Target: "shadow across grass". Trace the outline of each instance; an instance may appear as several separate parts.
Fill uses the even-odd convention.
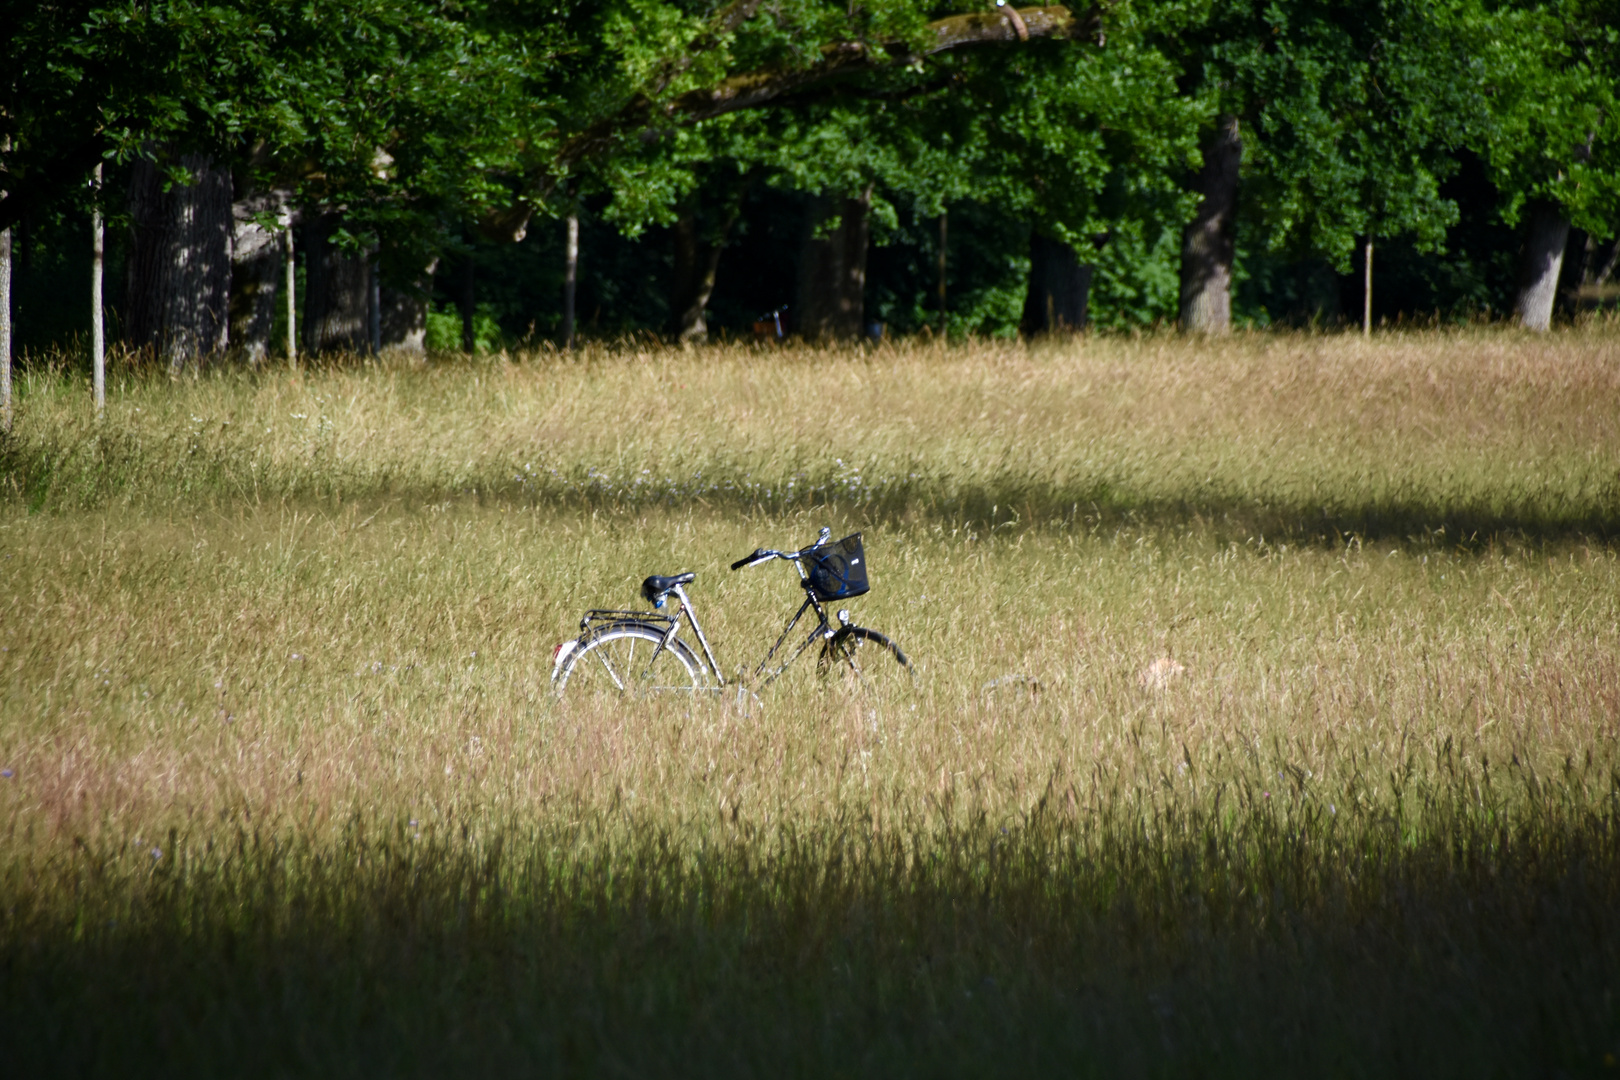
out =
[[[761,830],[729,826],[686,840],[648,819],[551,828],[516,824],[419,836],[410,825],[354,822],[333,841],[246,826],[168,835],[149,850],[78,843],[69,855],[5,871],[0,926],[0,1019],[15,1075],[462,1075],[561,1070],[573,1075],[1117,1075],[1510,1075],[1599,1073],[1620,1049],[1614,979],[1620,968],[1620,859],[1612,790],[1606,813],[1574,813],[1549,799],[1513,814],[1432,803],[1418,821],[1357,816],[1299,797],[1286,809],[1258,799],[1220,816],[1170,808],[1140,819],[1117,800],[1084,814],[1037,811],[1009,828],[978,823],[907,833],[854,811],[821,825]]]
[[[719,513],[781,515],[808,512],[866,523],[922,522],[978,531],[1031,528],[1197,531],[1220,543],[1260,540],[1337,548],[1355,541],[1478,551],[1503,543],[1613,545],[1620,536],[1620,479],[1572,494],[1554,487],[1487,495],[1346,493],[1325,501],[1306,501],[1286,493],[1234,493],[1210,484],[1173,494],[1143,491],[1126,481],[1101,479],[1054,485],[1011,472],[990,481],[965,483],[922,475],[880,480],[799,474],[763,480],[722,470],[681,479],[633,480],[582,470],[570,473],[475,475],[455,483],[382,467],[319,467],[277,472],[256,460],[253,450],[165,435],[161,448],[125,431],[46,443],[0,438],[0,498],[35,513],[123,505],[204,507],[280,501],[322,504],[396,502],[406,506],[450,502],[627,514],[700,506]]]

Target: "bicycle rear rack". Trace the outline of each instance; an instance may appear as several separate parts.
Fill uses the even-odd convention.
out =
[[[669,627],[677,625],[679,621],[678,615],[666,615],[654,612],[622,610],[594,609],[585,613],[580,622],[580,630],[582,634],[588,632],[594,623],[611,623],[631,621],[645,623],[661,623]]]

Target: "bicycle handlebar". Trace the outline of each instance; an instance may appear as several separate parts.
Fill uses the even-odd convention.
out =
[[[772,549],[757,548],[752,554],[732,563],[730,568],[734,571],[765,561],[776,558],[792,561],[804,558],[821,545],[826,543],[830,535],[830,529],[824,527],[815,543],[799,551],[793,552],[785,552]]]
[[[766,560],[780,553],[763,549],[757,549],[754,553],[730,564],[733,571],[742,569],[750,565]]]

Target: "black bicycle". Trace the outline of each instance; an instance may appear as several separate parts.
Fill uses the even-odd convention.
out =
[[[684,587],[696,578],[692,572],[671,576],[650,575],[642,584],[642,596],[660,610],[672,595],[679,605],[669,614],[596,609],[582,616],[579,636],[557,646],[551,679],[558,695],[603,692],[638,694],[717,691],[728,685]],[[909,685],[912,677],[911,663],[900,647],[884,634],[851,623],[848,609],[837,610],[835,627],[824,605],[860,596],[870,590],[860,532],[833,542],[830,530],[823,527],[816,543],[795,552],[760,549],[732,564],[733,571],[778,559],[792,562],[798,570],[805,599],[745,685],[757,690],[769,684],[810,647],[819,643],[818,669],[826,676],[840,676],[862,689],[878,688],[891,681]],[[802,643],[774,667],[770,666],[806,613],[814,611],[817,623]],[[680,634],[683,613],[701,652],[695,651]]]

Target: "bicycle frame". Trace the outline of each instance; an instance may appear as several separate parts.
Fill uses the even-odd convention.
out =
[[[804,600],[785,626],[775,643],[758,664],[747,682],[756,689],[762,689],[780,675],[814,643],[830,639],[835,633],[825,608],[807,587]],[[728,686],[728,682],[697,619],[694,608],[682,585],[671,590],[681,603],[681,611],[671,617],[678,621],[679,615],[684,614],[702,648],[704,658],[720,687]],[[765,671],[808,610],[815,610],[818,624],[789,656],[766,675]],[[791,560],[799,571],[801,584],[808,581],[809,576],[800,559]],[[848,623],[848,611],[838,612],[842,623]]]
[[[809,575],[803,564],[804,552],[792,553],[771,552],[771,555],[792,562],[799,572],[801,585],[805,590],[805,599],[787,623],[775,643],[755,668],[746,683],[756,689],[762,689],[780,675],[814,643],[831,639],[836,632],[822,603],[808,587]],[[580,623],[582,641],[592,622],[620,621],[647,624],[665,624],[663,641],[654,653],[654,658],[676,638],[684,615],[701,647],[703,659],[716,681],[716,690],[743,683],[743,679],[728,680],[721,669],[711,645],[698,620],[695,609],[683,585],[675,585],[668,591],[680,601],[678,611],[668,615],[652,612],[597,609],[586,612]],[[809,609],[816,613],[817,625],[789,656],[767,674],[766,669]],[[849,612],[841,608],[836,614],[841,625],[849,625]]]

